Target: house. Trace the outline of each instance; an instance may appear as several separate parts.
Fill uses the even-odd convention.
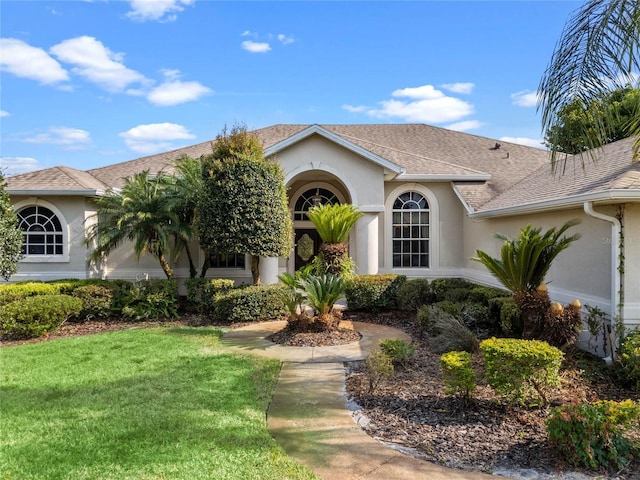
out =
[[[254,131],[264,144],[266,155],[277,160],[284,172],[297,243],[288,258],[262,259],[263,277],[275,281],[279,272],[293,271],[309,260],[310,246],[317,250],[318,236],[304,213],[314,204],[335,201],[353,203],[365,214],[358,222],[350,237],[350,253],[361,274],[398,273],[413,277],[460,277],[490,285],[499,285],[481,264],[472,260],[477,248],[498,256],[501,244],[493,235],[498,232],[513,238],[527,224],[547,229],[577,217],[582,223],[570,231],[582,233],[582,238],[558,257],[548,276],[550,297],[565,303],[577,298],[614,316],[619,313],[628,328],[640,327],[640,164],[632,162],[633,141],[629,139],[610,144],[597,153],[597,164],[588,163],[583,171],[579,159],[569,159],[567,171],[561,176],[552,175],[548,151],[420,124],[374,125],[276,125]],[[26,253],[13,280],[98,277],[127,279],[164,276],[154,259],[143,257],[138,261],[131,248],[123,246],[98,267],[86,267],[87,250],[82,244],[86,221],[95,211],[92,199],[123,185],[123,179],[145,169],[153,173],[169,169],[176,158],[186,155],[195,159],[212,151],[209,141],[192,146],[86,171],[60,166],[7,178],[7,191],[26,231]],[[251,281],[250,265],[243,257],[226,256],[208,271],[211,276],[232,278],[238,283]],[[186,259],[175,264],[176,278],[188,277]]]

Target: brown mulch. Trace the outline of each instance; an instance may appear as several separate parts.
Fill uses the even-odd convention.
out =
[[[267,337],[270,340],[278,344],[290,346],[309,346],[313,347],[342,345],[360,341],[361,336],[358,332],[354,330],[352,323],[348,321],[341,321],[336,329],[328,330],[324,328],[319,322],[312,322],[307,326],[302,326],[299,322],[293,323],[288,323],[285,328]]]
[[[466,402],[456,397],[445,395],[439,364],[440,355],[431,351],[429,338],[422,338],[413,317],[403,313],[366,314],[361,312],[345,312],[345,319],[390,325],[403,330],[412,335],[413,343],[418,347],[415,357],[404,367],[397,367],[394,376],[370,393],[368,380],[360,362],[350,363],[347,378],[347,392],[351,401],[356,403],[358,422],[368,434],[382,441],[411,449],[415,456],[449,467],[472,471],[492,472],[497,469],[532,469],[558,479],[564,471],[581,472],[595,478],[640,479],[640,459],[635,459],[627,469],[602,477],[608,472],[589,472],[566,465],[556,458],[547,443],[545,424],[549,409],[509,406],[496,396],[483,380],[479,381],[473,399]],[[605,368],[598,368],[575,352],[567,357],[562,373],[562,387],[555,393],[552,403],[556,405],[603,399],[622,400],[629,398],[639,401],[640,394],[615,386]],[[479,374],[482,369],[481,358],[475,358],[475,366]],[[640,429],[631,433],[640,440]]]

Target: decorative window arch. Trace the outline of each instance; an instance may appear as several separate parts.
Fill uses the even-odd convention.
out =
[[[23,231],[23,241],[22,252],[24,256],[21,262],[65,262],[69,261],[68,240],[68,226],[62,213],[53,205],[39,199],[37,201],[29,200],[19,203],[14,206],[18,220],[18,227]]]
[[[309,220],[307,214],[310,208],[317,205],[332,204],[340,204],[341,202],[337,195],[327,188],[317,186],[306,190],[299,195],[294,206],[294,221],[305,221]]]
[[[422,185],[415,184],[398,187],[387,197],[386,210],[390,215],[390,219],[386,242],[389,262],[392,269],[434,269],[438,267],[438,207],[436,199],[432,192]]]

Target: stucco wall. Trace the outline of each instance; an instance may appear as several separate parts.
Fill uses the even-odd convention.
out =
[[[640,328],[640,204],[627,204],[624,208],[624,253],[625,261],[624,290],[624,310],[623,314],[625,323],[629,328]]]

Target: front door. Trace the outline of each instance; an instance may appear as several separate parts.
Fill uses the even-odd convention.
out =
[[[321,239],[318,233],[315,229],[295,229],[295,269],[296,271],[312,262],[314,258],[318,253],[321,242]]]

